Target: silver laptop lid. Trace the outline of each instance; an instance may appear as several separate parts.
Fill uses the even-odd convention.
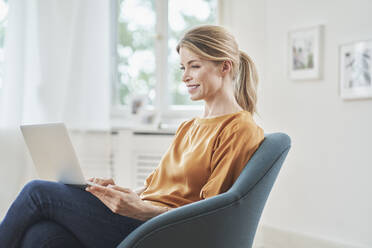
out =
[[[46,124],[26,125],[21,125],[21,130],[39,176],[42,179],[61,182],[67,184],[75,184],[82,185],[86,184],[80,165],[66,128],[63,123],[50,123]]]

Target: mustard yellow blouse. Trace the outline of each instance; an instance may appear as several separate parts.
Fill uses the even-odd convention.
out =
[[[213,118],[194,118],[181,124],[177,130],[173,141],[168,150],[162,158],[158,167],[149,175],[145,181],[146,190],[139,196],[145,201],[149,201],[155,205],[163,206],[174,208],[207,198],[227,191],[235,181],[250,158],[257,149],[264,138],[264,132],[254,121],[250,113],[246,111],[239,112],[220,116]]]

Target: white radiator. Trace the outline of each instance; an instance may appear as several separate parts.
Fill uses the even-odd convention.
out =
[[[135,180],[134,187],[142,187],[144,184],[145,179],[146,179],[151,172],[158,166],[161,159],[163,155],[163,153],[159,153],[143,152],[138,151],[140,152],[134,152],[133,156],[134,160],[134,164],[135,168],[134,175]]]
[[[116,165],[115,167],[117,172],[116,177],[118,183],[126,185],[131,188],[138,188],[143,186],[146,178],[159,164],[162,157],[168,149],[173,139],[174,135],[173,133],[152,132],[133,132],[123,131],[120,139],[123,145],[120,146],[120,150],[116,153],[122,154],[120,162],[121,162],[120,166]]]

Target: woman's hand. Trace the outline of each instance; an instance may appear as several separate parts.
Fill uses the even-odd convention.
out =
[[[143,201],[135,192],[128,188],[124,188],[114,185],[109,185],[107,186],[91,186],[86,188],[86,190],[94,195],[99,199],[113,212],[120,215],[126,216],[144,221],[169,210],[168,208],[155,206],[150,203]]]
[[[113,179],[112,178],[108,179],[94,178],[96,177],[88,179],[88,181],[89,181],[102,186],[115,185],[115,183]]]

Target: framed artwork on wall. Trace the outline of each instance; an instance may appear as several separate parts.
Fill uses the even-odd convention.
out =
[[[360,41],[354,42],[347,44],[341,45],[339,49],[339,61],[340,59],[339,68],[339,78],[340,94],[343,99],[355,99],[372,98],[372,83],[371,79],[372,75],[372,40],[365,41]]]
[[[323,29],[323,25],[319,25],[311,27],[298,29],[289,32],[288,40],[289,46],[289,57],[288,61],[289,71],[289,78],[293,80],[299,80],[320,79],[321,75],[321,61]]]

